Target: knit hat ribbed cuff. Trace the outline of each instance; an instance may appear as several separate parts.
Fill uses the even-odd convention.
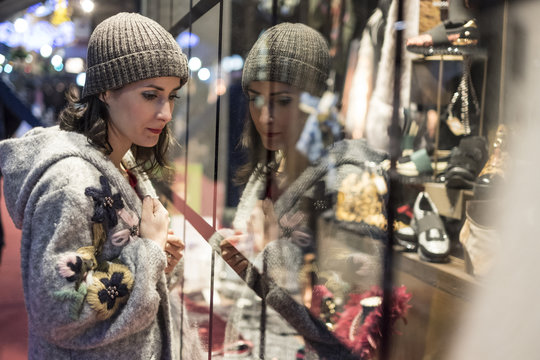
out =
[[[159,77],[175,76],[181,78],[181,85],[183,85],[188,81],[187,59],[185,55],[179,52],[172,50],[151,50],[140,52],[113,59],[107,62],[98,64],[86,70],[86,81],[82,96],[83,98],[90,95],[98,94],[107,90],[119,88],[130,83],[150,78]]]
[[[321,96],[324,91],[327,78],[327,74],[315,67],[303,61],[289,57],[261,55],[251,56],[245,66],[245,71],[242,80],[242,87],[246,93],[250,82],[255,81],[271,81],[282,82],[294,86],[315,96]]]

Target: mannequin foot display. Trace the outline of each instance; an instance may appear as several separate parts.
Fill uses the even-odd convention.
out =
[[[436,207],[427,192],[420,192],[417,197],[413,209],[414,216],[412,226],[416,233],[418,238],[418,253],[421,259],[427,261],[441,263],[448,262],[448,256],[450,252],[450,240],[446,233],[443,222],[439,215]]]

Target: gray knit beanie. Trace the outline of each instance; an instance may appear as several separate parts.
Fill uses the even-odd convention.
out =
[[[330,61],[328,46],[322,35],[314,29],[299,23],[281,23],[270,28],[261,35],[250,51],[244,65],[242,80],[242,87],[246,94],[250,81],[276,81],[295,86],[314,95],[320,96],[326,88],[325,83],[329,75]]]
[[[133,82],[150,78],[171,76],[180,77],[182,86],[188,79],[187,59],[171,34],[155,21],[136,13],[120,13],[101,22],[94,30],[89,40],[87,55],[87,63],[86,80],[82,94],[82,98],[111,89],[119,88]]]

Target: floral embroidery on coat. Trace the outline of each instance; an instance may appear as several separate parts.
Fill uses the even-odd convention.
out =
[[[111,240],[112,244],[116,246],[121,246],[125,245],[129,241],[133,241],[134,237],[139,235],[139,219],[136,214],[129,210],[123,208],[118,211],[118,214],[123,221],[129,226],[129,229],[124,229],[119,231],[112,235]]]
[[[100,176],[101,189],[97,189],[92,187],[87,187],[85,190],[85,195],[91,196],[94,202],[94,213],[91,220],[98,223],[104,223],[106,228],[109,229],[117,225],[118,221],[117,210],[123,209],[124,205],[120,193],[112,194],[111,186],[108,181],[104,176]]]
[[[87,294],[87,288],[84,283],[76,290],[60,290],[53,293],[53,297],[61,301],[70,301],[69,312],[70,318],[73,320],[77,320],[80,316],[86,294]]]
[[[97,261],[95,255],[95,248],[91,246],[79,248],[76,252],[67,253],[61,256],[57,262],[57,267],[60,275],[70,282],[75,282],[75,290],[78,290],[81,283],[85,281],[89,273],[97,267]]]
[[[100,176],[101,189],[90,187],[85,188],[85,195],[92,197],[94,204],[94,213],[92,217],[92,246],[81,247],[75,252],[70,252],[61,256],[57,262],[59,274],[70,282],[75,282],[75,290],[69,289],[64,289],[54,292],[53,296],[57,299],[69,303],[69,312],[72,319],[78,319],[85,300],[97,313],[97,319],[104,320],[110,318],[128,298],[133,284],[133,277],[128,267],[118,262],[98,261],[104,244],[107,240],[107,231],[118,224],[118,216],[130,227],[115,233],[111,238],[113,245],[120,246],[139,234],[139,220],[136,214],[124,208],[120,193],[113,194],[109,183],[105,176]]]
[[[108,271],[104,272],[96,271],[93,275],[93,279],[92,283],[88,288],[88,292],[86,300],[97,313],[97,318],[101,320],[105,320],[111,317],[119,309],[120,305],[126,302],[128,298],[133,285],[133,278],[131,273],[128,268],[124,265],[116,263],[109,263]]]

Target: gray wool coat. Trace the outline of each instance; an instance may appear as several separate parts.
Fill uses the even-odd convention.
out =
[[[135,220],[140,219],[142,204],[140,198],[108,158],[89,144],[84,135],[52,128],[34,128],[23,137],[0,142],[0,170],[4,178],[4,191],[7,208],[16,226],[22,230],[21,260],[24,294],[29,324],[29,359],[180,359],[179,311],[177,296],[170,295],[168,280],[164,272],[166,257],[163,250],[153,241],[139,237],[134,231],[120,241],[110,239],[133,225],[118,215],[119,206],[133,215]],[[125,303],[114,303],[115,298],[102,291],[98,293],[98,304],[91,307],[89,298],[90,290],[99,280],[73,262],[65,261],[93,243],[92,227],[100,217],[114,218],[116,213],[117,224],[108,219],[106,240],[96,262],[109,264],[114,261],[126,266],[134,281],[127,295],[124,286],[120,294]],[[202,359],[197,335],[184,318],[184,338],[182,359]],[[144,173],[138,171],[138,194],[155,196],[154,190]],[[114,205],[106,208],[100,195],[108,195],[104,181],[109,185]],[[96,306],[109,309],[114,304],[111,316],[101,321]],[[128,163],[134,159],[129,151],[124,161]]]

